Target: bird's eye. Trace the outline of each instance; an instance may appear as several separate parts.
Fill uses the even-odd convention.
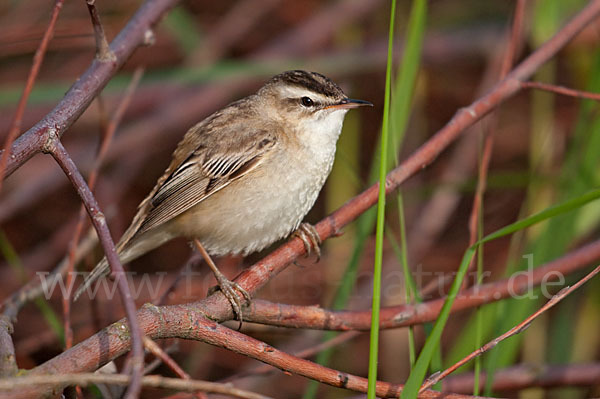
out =
[[[310,107],[314,105],[314,104],[313,100],[309,97],[302,97],[301,100],[302,105],[306,107]]]

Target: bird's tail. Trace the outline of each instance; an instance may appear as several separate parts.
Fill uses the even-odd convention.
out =
[[[141,235],[134,235],[130,239],[124,238],[116,247],[117,253],[122,263],[127,263],[141,256],[175,237],[167,230],[161,230],[157,229],[146,232]],[[110,274],[110,267],[105,256],[94,268],[90,274],[85,277],[84,281],[77,289],[74,295],[74,302],[80,297],[82,293],[88,290],[95,281]]]
[[[76,301],[81,295],[84,291],[88,290],[95,281],[109,274],[110,268],[105,256],[94,268],[91,273],[86,276],[83,283],[79,286],[74,295],[73,301]]]

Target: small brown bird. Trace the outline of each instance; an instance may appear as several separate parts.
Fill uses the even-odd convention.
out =
[[[117,245],[117,250],[122,262],[129,262],[172,239],[181,236],[193,239],[198,249],[211,255],[240,254],[245,255],[262,249],[298,229],[308,251],[310,242],[318,243],[318,237],[312,226],[300,223],[313,205],[333,165],[337,141],[341,132],[344,116],[349,109],[372,104],[366,101],[349,99],[333,81],[318,73],[296,70],[276,75],[254,94],[235,102],[216,112],[191,128],[175,150],[170,164],[147,197],[142,202],[131,224]],[[238,289],[249,301],[249,296],[241,287],[224,277],[206,254],[206,259],[213,271],[221,289],[231,303],[237,317],[241,322],[241,301],[234,289]],[[76,299],[93,281],[110,271],[105,257],[94,269],[75,294]]]

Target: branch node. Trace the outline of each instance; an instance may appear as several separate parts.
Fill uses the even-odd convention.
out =
[[[152,29],[147,29],[144,33],[143,45],[147,46],[151,46],[155,44],[156,40],[155,35]]]
[[[92,22],[96,44],[96,59],[102,62],[113,62],[117,61],[117,58],[113,51],[111,50],[106,37],[103,27],[101,23],[99,14],[95,5],[95,0],[86,0],[86,1]]]
[[[54,127],[48,127],[46,130],[46,140],[42,146],[41,149],[42,153],[49,154],[55,153],[54,152],[56,148],[56,144],[59,136],[58,131],[59,130]]]

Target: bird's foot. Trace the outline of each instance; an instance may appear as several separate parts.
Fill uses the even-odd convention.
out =
[[[218,285],[210,288],[208,292],[209,296],[218,290],[220,290],[229,301],[232,307],[235,318],[236,317],[240,324],[238,329],[240,329],[243,321],[242,312],[243,301],[250,303],[251,301],[251,296],[246,290],[237,283],[226,278],[224,274],[217,270],[214,274],[217,281]]]
[[[319,235],[314,226],[308,223],[301,223],[299,227],[292,235],[301,239],[304,245],[306,253],[307,258],[314,251],[317,257],[316,263],[320,260],[321,254],[320,246],[322,242]]]
[[[208,292],[209,296],[217,290],[215,289],[220,289],[221,291],[231,304],[234,315],[239,321],[239,325],[238,330],[241,329],[243,319],[242,314],[242,300],[236,290],[239,291],[247,302],[251,302],[251,296],[246,290],[237,283],[229,280],[217,267],[204,247],[198,239],[194,239],[192,243],[198,250],[212,271],[218,284],[218,287],[212,287]]]

